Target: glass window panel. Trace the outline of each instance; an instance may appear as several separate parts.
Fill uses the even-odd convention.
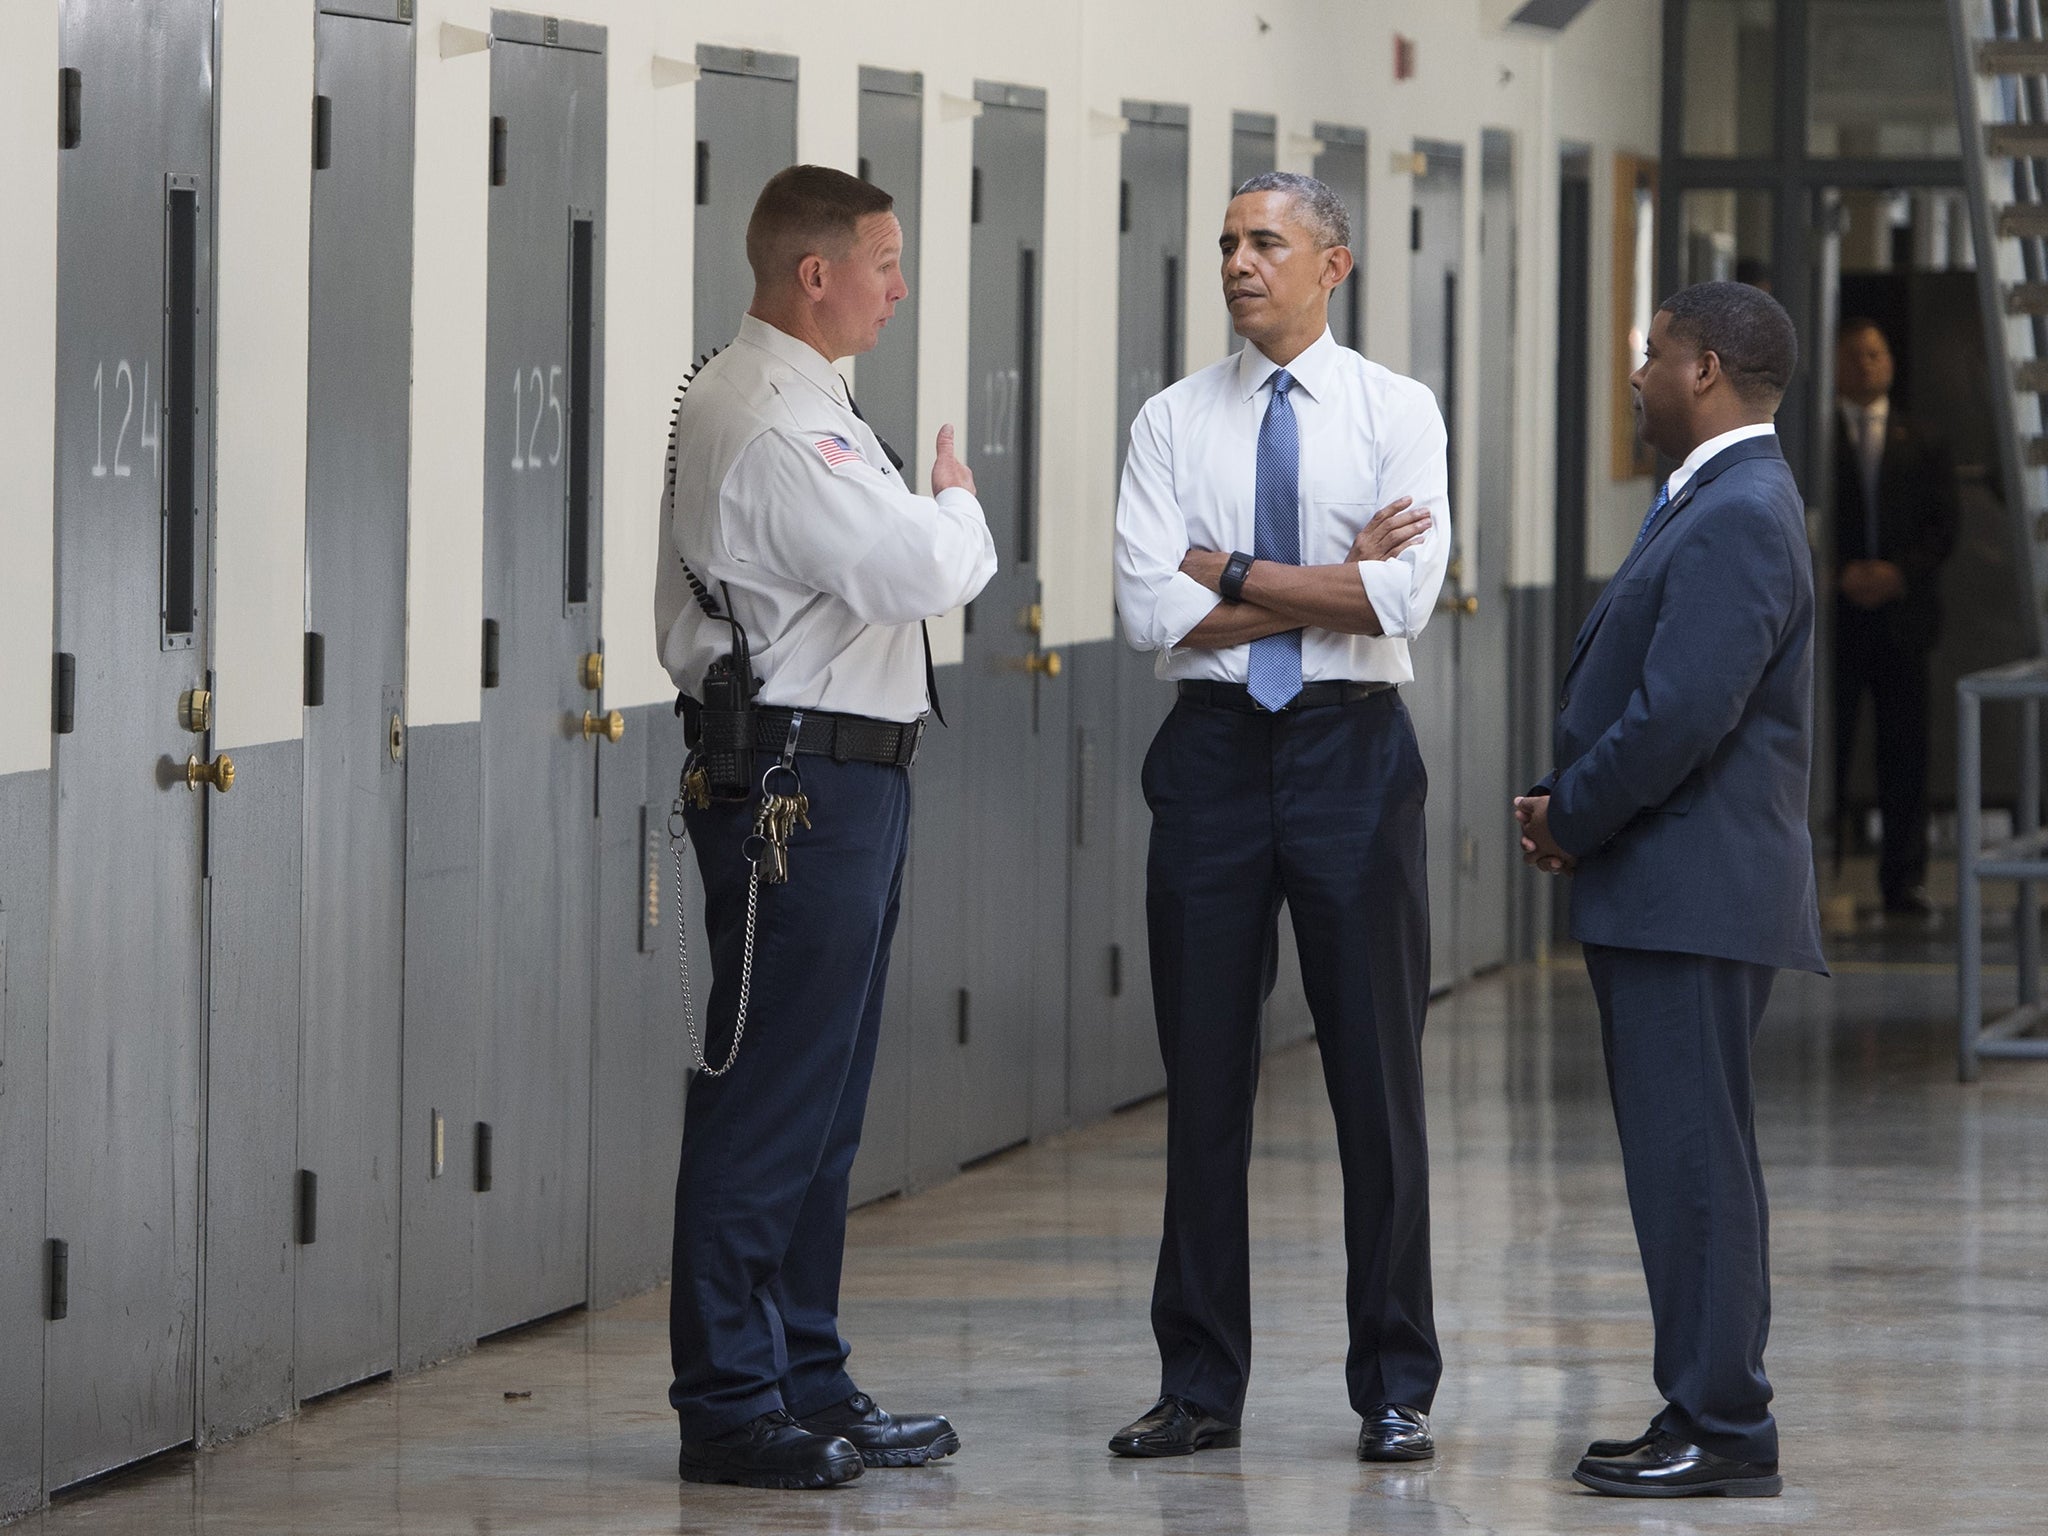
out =
[[[1774,285],[1772,262],[1772,228],[1773,194],[1767,190],[1712,189],[1687,191],[1682,200],[1681,285],[1710,281],[1739,281],[1770,291]]]
[[[1947,14],[1944,0],[1810,0],[1808,154],[1818,157],[1903,158],[1960,154]]]
[[[1774,0],[1691,0],[1686,9],[1683,98],[1684,149],[1688,155],[1766,157],[1774,153],[1776,28]]]
[[[1926,188],[1909,190],[1844,189],[1839,193],[1840,269],[1844,274],[1952,271],[1968,271],[1974,268],[1968,209],[1964,194],[1959,190]]]

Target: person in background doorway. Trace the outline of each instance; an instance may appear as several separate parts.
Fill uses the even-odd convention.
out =
[[[1923,887],[1928,855],[1929,659],[1940,631],[1939,572],[1954,546],[1958,521],[1957,485],[1951,453],[1939,436],[1893,407],[1894,362],[1887,336],[1869,319],[1848,319],[1840,329],[1836,368],[1838,402],[1834,514],[1836,609],[1834,668],[1835,791],[1838,825],[1846,826],[1846,794],[1858,720],[1865,696],[1873,701],[1876,782],[1882,823],[1880,888],[1887,913],[1924,916],[1932,909]]]
[[[1779,968],[1824,972],[1808,820],[1815,600],[1802,497],[1779,448],[1773,417],[1798,360],[1794,326],[1776,301],[1752,286],[1708,282],[1678,292],[1655,315],[1645,361],[1632,378],[1641,439],[1679,466],[1659,491],[1631,550],[1580,629],[1559,695],[1553,773],[1514,804],[1525,860],[1553,873],[1574,872],[1570,919],[1595,991],[1627,1190],[1655,1326],[1653,1380],[1666,1405],[1637,1438],[1593,1441],[1573,1477],[1599,1493],[1624,1496],[1777,1495],[1779,1438],[1763,1363],[1770,1313],[1768,1209],[1755,1132],[1752,1049]]]
[[[1431,965],[1424,843],[1426,774],[1398,684],[1413,679],[1409,651],[1437,602],[1450,551],[1445,427],[1431,390],[1337,345],[1326,324],[1329,296],[1352,272],[1347,212],[1327,185],[1303,175],[1269,172],[1246,181],[1228,206],[1220,239],[1222,287],[1242,350],[1153,396],[1134,423],[1116,519],[1116,594],[1127,637],[1177,686],[1177,703],[1147,753],[1142,784],[1152,815],[1146,907],[1157,1026],[1167,1077],[1167,1189],[1151,1316],[1163,1366],[1159,1401],[1109,1441],[1117,1456],[1163,1457],[1238,1444],[1251,1354],[1248,1176],[1263,1002],[1273,983],[1279,907],[1289,908],[1335,1121],[1344,1188],[1350,1403],[1361,1417],[1357,1456],[1366,1461],[1419,1461],[1435,1454],[1427,1416],[1441,1373],[1429,1264],[1428,1175],[1420,1049]]]

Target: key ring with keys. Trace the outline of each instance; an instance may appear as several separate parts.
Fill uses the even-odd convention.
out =
[[[674,866],[679,975],[687,1040],[694,1069],[713,1078],[727,1074],[736,1063],[748,1018],[756,942],[760,885],[788,882],[788,841],[797,825],[809,829],[809,804],[795,760],[803,713],[795,711],[782,754],[762,775],[754,829],[742,843],[742,853],[750,867],[738,1002],[732,1043],[724,1064],[714,1067],[709,1063],[697,1022],[689,959],[684,888],[684,853],[688,839],[686,808],[694,803],[703,809],[709,802],[701,771],[687,762],[668,820]]]

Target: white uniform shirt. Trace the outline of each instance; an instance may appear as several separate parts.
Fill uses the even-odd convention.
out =
[[[837,370],[808,345],[749,315],[736,340],[702,368],[681,402],[675,430],[673,489],[664,496],[655,609],[657,640],[665,666],[680,689],[699,697],[705,672],[731,645],[730,627],[705,615],[686,586],[679,554],[723,607],[727,597],[748,635],[762,704],[909,721],[928,710],[921,622],[974,598],[996,570],[996,552],[977,499],[961,488],[918,497],[891,466],[874,433],[854,414]]]
[[[1393,560],[1358,562],[1360,580],[1385,632],[1382,636],[1346,635],[1314,627],[1303,629],[1303,681],[1412,681],[1408,642],[1421,632],[1436,603],[1451,550],[1445,427],[1431,390],[1337,345],[1328,331],[1288,365],[1299,441],[1300,552],[1303,565],[1343,563],[1354,538],[1379,508],[1405,495],[1432,514],[1433,524],[1421,543]],[[1125,634],[1135,648],[1160,651],[1157,674],[1166,679],[1247,680],[1248,647],[1196,648],[1179,644],[1222,599],[1178,569],[1189,547],[1254,553],[1257,441],[1278,366],[1249,343],[1235,355],[1181,380],[1149,400],[1133,425],[1116,518],[1116,598]]]

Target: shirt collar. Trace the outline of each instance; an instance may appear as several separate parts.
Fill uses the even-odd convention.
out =
[[[835,367],[808,344],[750,313],[742,319],[737,339],[760,348],[816,385],[841,406],[847,405],[845,386]]]
[[[1699,445],[1667,480],[1667,495],[1669,500],[1676,500],[1704,466],[1720,453],[1738,443],[1756,438],[1775,435],[1774,423],[1762,423],[1735,429],[1712,438]]]
[[[1335,386],[1339,349],[1327,327],[1318,339],[1286,366],[1286,370],[1312,400],[1327,400]],[[1242,398],[1250,401],[1281,367],[1248,341],[1239,353],[1238,380]]]

